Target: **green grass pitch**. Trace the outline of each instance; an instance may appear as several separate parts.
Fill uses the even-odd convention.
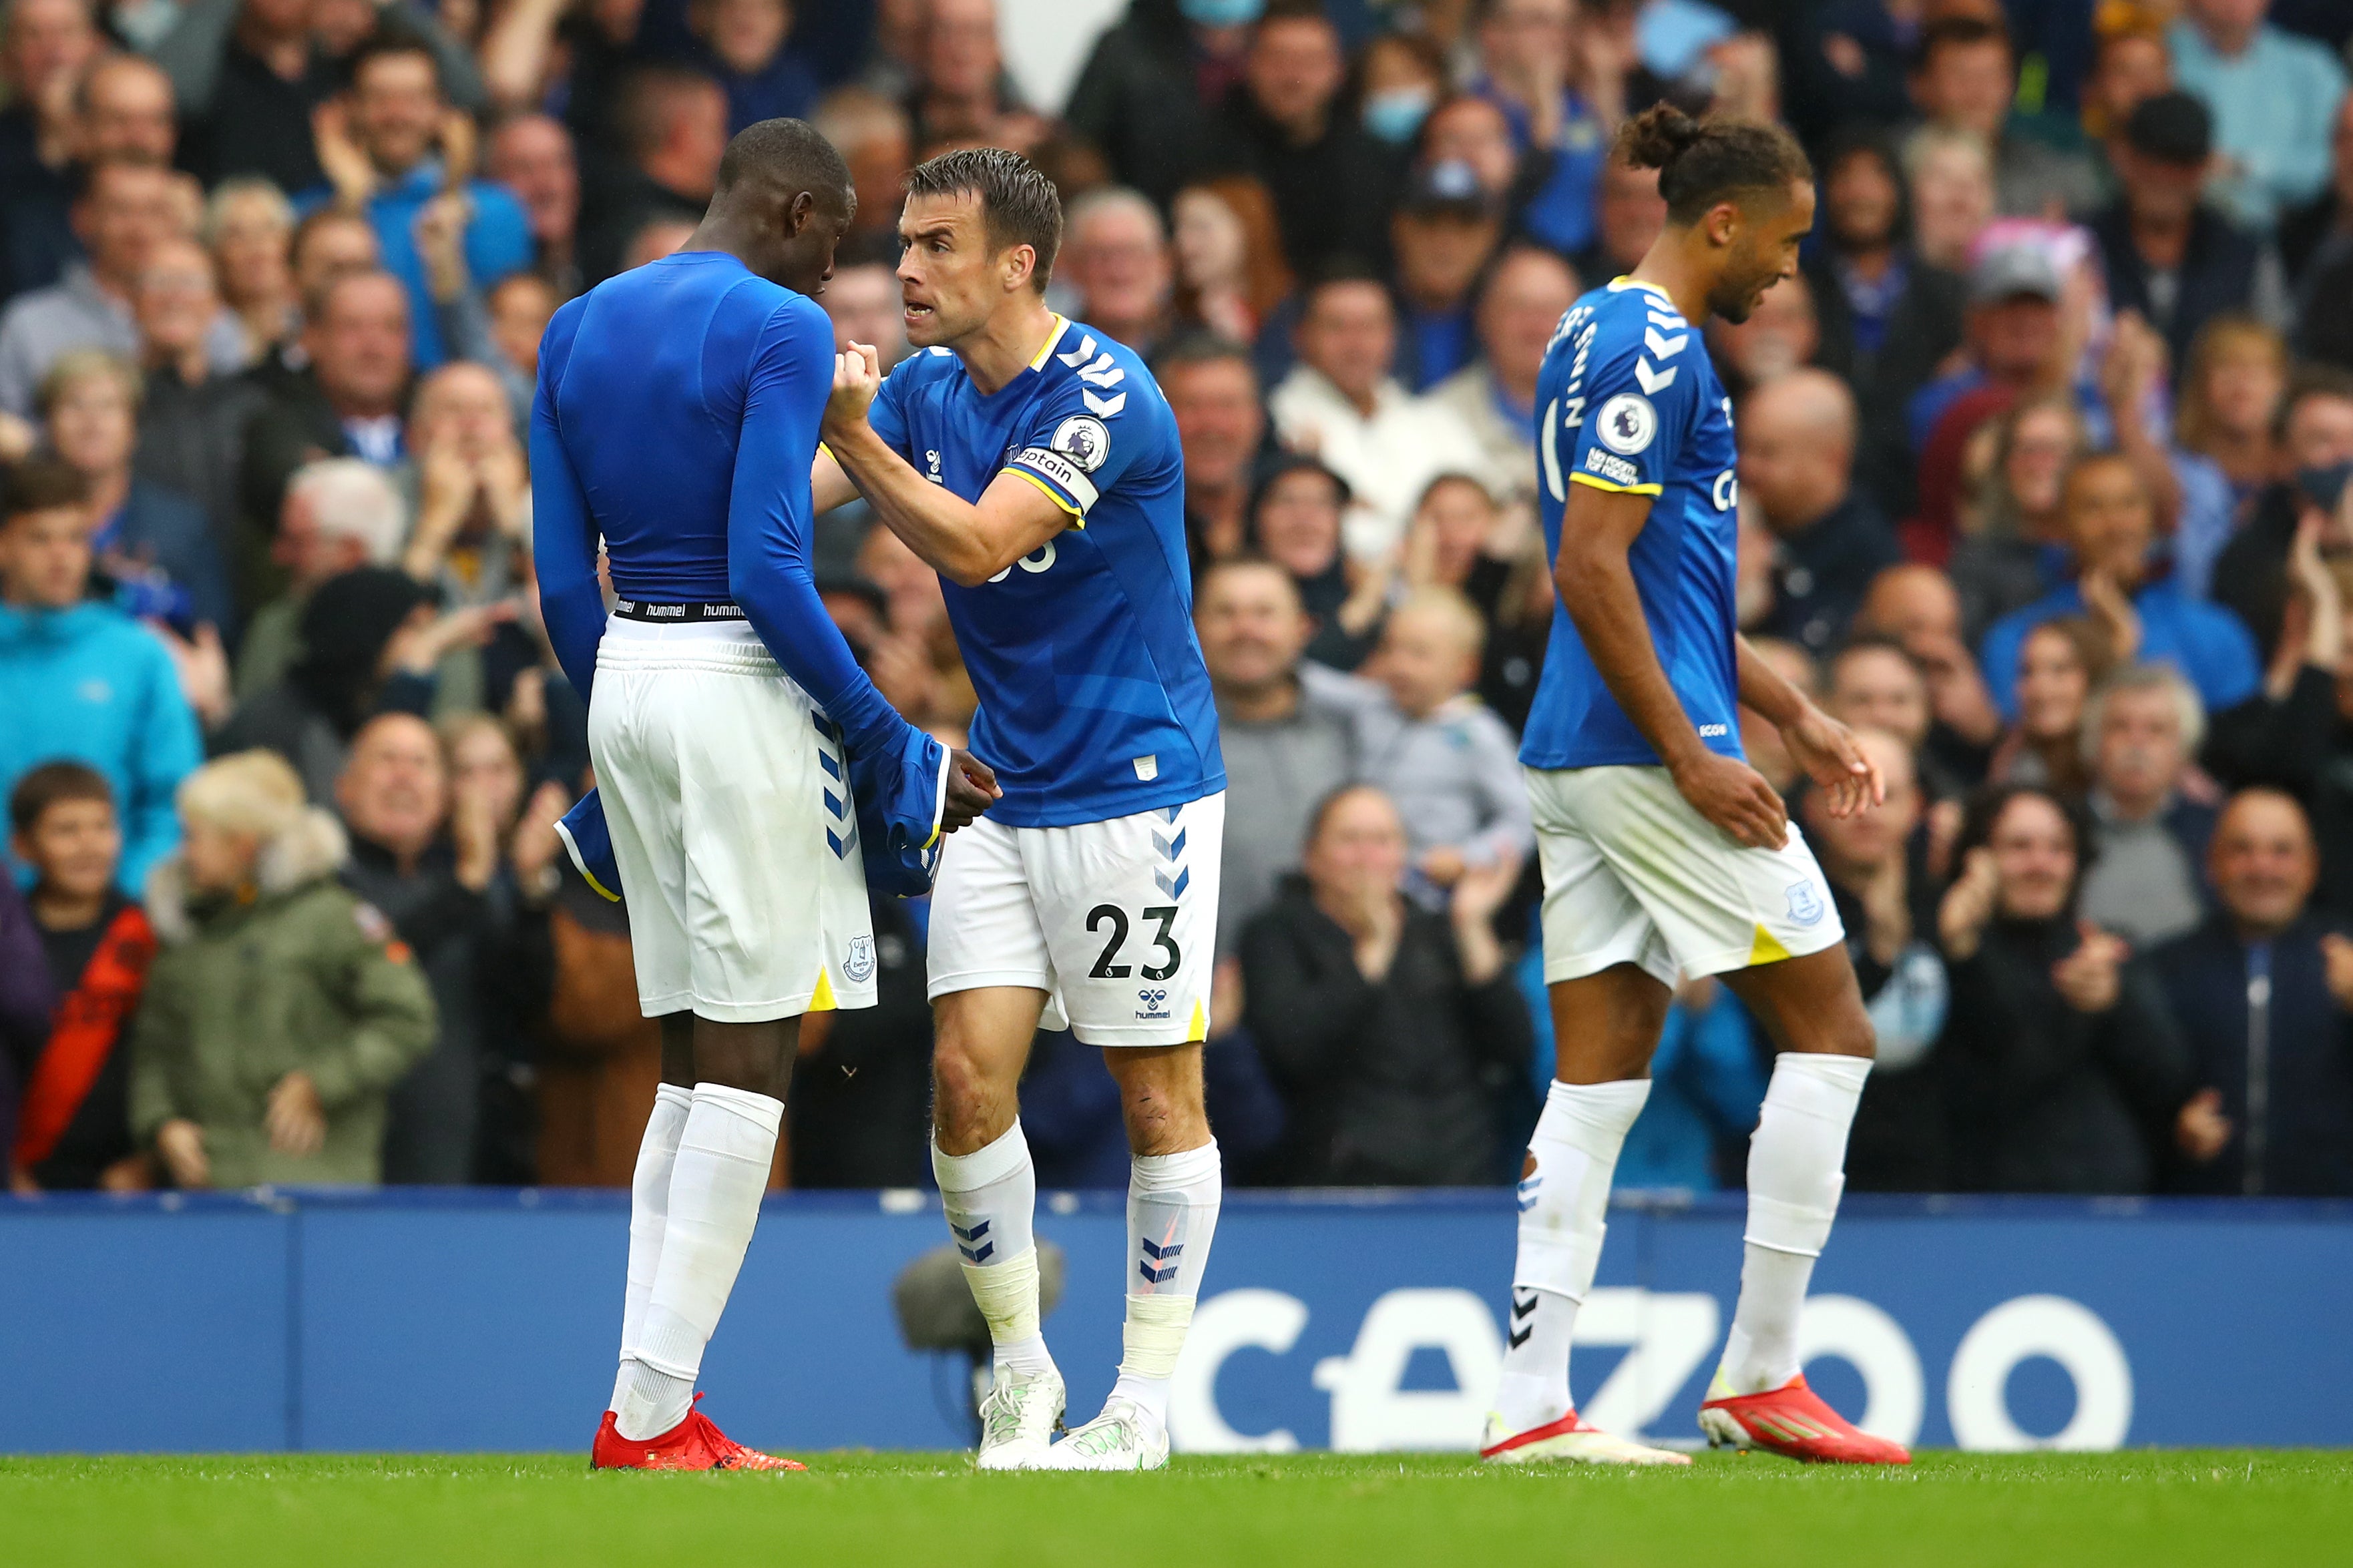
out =
[[[1145,1476],[976,1476],[965,1454],[809,1454],[807,1475],[591,1475],[578,1455],[0,1458],[0,1561],[47,1568],[81,1564],[332,1568],[401,1563],[596,1565],[895,1564],[960,1568],[1095,1563],[1203,1568],[1215,1564],[1613,1564],[1991,1565],[2316,1564],[2353,1560],[2353,1453],[2213,1450],[2012,1456],[1926,1454],[1907,1470],[1805,1469],[1766,1456],[1703,1455],[1690,1471],[1493,1470],[1455,1455],[1178,1458],[1166,1473]]]

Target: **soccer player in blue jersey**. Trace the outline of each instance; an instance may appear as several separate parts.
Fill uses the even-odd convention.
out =
[[[619,1377],[592,1451],[598,1468],[798,1469],[731,1441],[691,1405],[701,1359],[739,1270],[767,1181],[805,1011],[874,1005],[872,946],[861,860],[854,854],[843,748],[905,778],[924,831],[954,831],[988,803],[987,770],[958,752],[951,759],[895,713],[860,669],[820,602],[809,573],[810,467],[836,366],[829,322],[816,302],[855,204],[847,170],[833,147],[799,121],[770,120],[744,129],[727,146],[709,214],[679,254],[614,278],[556,312],[542,344],[532,435],[535,560],[545,624],[565,674],[588,702],[591,751],[628,910],[640,1006],[662,1024],[662,1082],[636,1167]],[[618,603],[609,615],[596,575],[600,537]]]
[[[1191,624],[1180,453],[1173,417],[1152,376],[1133,351],[1050,310],[1042,298],[1062,228],[1054,186],[1017,153],[982,149],[947,153],[913,170],[901,222],[903,313],[915,353],[878,386],[871,350],[845,353],[813,482],[820,508],[862,491],[879,518],[942,574],[950,617],[980,700],[970,740],[1005,792],[988,817],[944,849],[931,921],[928,982],[936,1016],[934,1165],[947,1216],[996,1348],[978,1462],[983,1468],[1152,1468],[1166,1463],[1168,1384],[1198,1294],[1221,1199],[1219,1160],[1202,1107],[1201,1044],[1207,1034],[1225,780],[1211,690]],[[1017,1084],[1039,1019],[1103,1049],[1120,1091],[1133,1152],[1124,1360],[1103,1414],[1050,1448],[1065,1387],[1039,1331],[1033,1168],[1018,1118]]]
[[[1647,1097],[1649,1063],[1679,977],[1719,974],[1763,1025],[1779,1051],[1752,1144],[1739,1304],[1700,1423],[1708,1438],[1823,1461],[1905,1462],[1903,1447],[1857,1430],[1806,1388],[1799,1354],[1799,1311],[1838,1205],[1848,1130],[1875,1049],[1827,883],[1778,794],[1743,760],[1737,712],[1743,703],[1770,721],[1837,816],[1874,805],[1881,782],[1849,734],[1771,669],[1737,635],[1735,609],[1736,452],[1731,411],[1700,335],[1709,314],[1745,321],[1766,289],[1791,276],[1816,205],[1811,173],[1802,151],[1780,128],[1730,120],[1698,123],[1663,103],[1628,122],[1617,153],[1637,167],[1658,167],[1667,226],[1633,272],[1582,297],[1557,327],[1538,380],[1540,504],[1560,603],[1522,749],[1544,874],[1543,931],[1559,1066],[1523,1166],[1509,1345],[1482,1451],[1491,1461],[1686,1462],[1597,1429],[1573,1409],[1567,1375],[1573,1321],[1595,1275],[1614,1162]]]

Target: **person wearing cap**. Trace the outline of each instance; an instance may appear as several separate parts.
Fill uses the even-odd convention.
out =
[[[2281,207],[2311,199],[2327,184],[2329,163],[2329,124],[2348,87],[2345,69],[2322,44],[2286,33],[2264,20],[2270,0],[2188,0],[2168,35],[2177,82],[2212,109],[2216,121],[2215,142],[2221,155],[2215,193],[2232,217],[2261,233],[2272,230]]]
[[[2177,89],[2152,94],[2135,106],[2109,152],[2121,191],[2116,200],[2094,216],[2089,226],[2100,247],[2113,307],[2139,311],[2164,337],[2176,374],[2188,361],[2189,346],[2208,321],[2226,312],[2251,312],[2272,327],[2284,326],[2288,309],[2284,279],[2275,249],[2237,227],[2200,196],[2213,164],[2212,116],[2195,97]]]
[[[2064,286],[2057,264],[2046,247],[2029,240],[1997,247],[1981,257],[1970,272],[1965,334],[1966,365],[1929,383],[1912,396],[1905,412],[1913,452],[1925,455],[1946,415],[1972,395],[2008,393],[1987,400],[1978,417],[1989,416],[2019,395],[2063,385],[2070,367],[2063,361],[2060,303]]]
[[[1423,392],[1469,363],[1474,354],[1473,289],[1502,234],[1501,210],[1467,162],[1441,161],[1414,169],[1389,226],[1394,254],[1393,285],[1399,314],[1396,374],[1409,392]]]

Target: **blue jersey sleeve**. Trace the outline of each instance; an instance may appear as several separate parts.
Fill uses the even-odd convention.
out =
[[[908,728],[858,665],[816,590],[812,574],[810,464],[834,369],[830,323],[812,302],[795,295],[771,315],[756,341],[749,371],[728,522],[730,591],[781,668],[827,712],[853,747],[880,747],[903,742]]]
[[[1132,370],[1091,334],[1080,333],[1077,344],[1054,355],[1074,373],[1038,401],[1034,416],[1018,437],[1005,468],[1038,487],[1077,520],[1082,528],[1098,499],[1147,450],[1152,439],[1147,421],[1128,412],[1141,368]]]
[[[1615,300],[1616,308],[1591,326],[1592,338],[1579,347],[1563,398],[1560,428],[1544,433],[1547,454],[1567,449],[1567,480],[1610,491],[1658,496],[1675,473],[1693,427],[1703,379],[1689,362],[1706,352],[1699,335],[1662,299],[1645,290],[1629,290],[1640,297]]]
[[[561,382],[583,309],[575,300],[555,314],[542,342],[529,443],[533,499],[533,553],[541,595],[541,612],[552,647],[570,683],[585,701],[589,696],[607,613],[596,572],[599,534],[559,426],[554,392]]]

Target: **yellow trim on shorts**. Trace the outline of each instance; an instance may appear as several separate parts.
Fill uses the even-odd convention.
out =
[[[1208,1017],[1204,1005],[1198,997],[1195,1002],[1185,1043],[1200,1043],[1206,1041],[1207,1036]]]
[[[1570,482],[1585,484],[1602,490],[1613,493],[1640,494],[1656,496],[1662,492],[1662,484],[1619,485],[1578,470],[1569,476]]]
[[[809,1012],[820,1012],[837,1010],[839,1005],[829,981],[829,974],[822,966],[810,1000],[806,1010]]]
[[[1083,530],[1085,523],[1085,514],[1068,499],[1058,491],[1040,477],[1027,469],[1008,464],[1000,472],[1012,474],[1028,481],[1073,517],[1076,526]]]
[[[1748,967],[1787,961],[1794,955],[1759,922],[1755,925],[1754,942],[1747,962]]]

